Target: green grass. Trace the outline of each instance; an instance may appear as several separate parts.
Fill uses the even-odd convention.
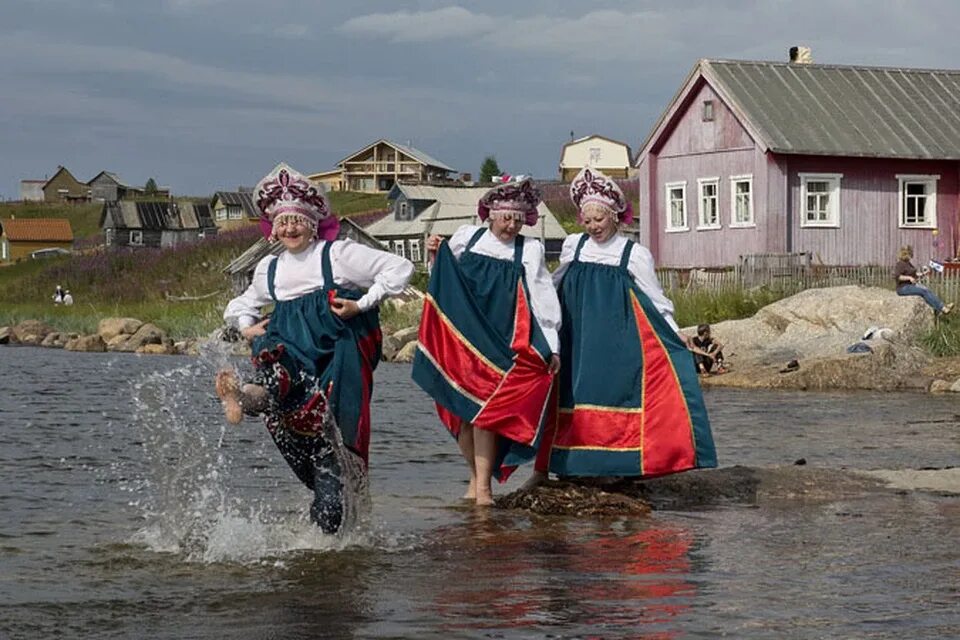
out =
[[[389,204],[385,193],[366,193],[343,191],[332,191],[327,193],[333,211],[340,216],[347,216],[381,210],[388,208]]]
[[[667,295],[675,304],[675,318],[680,327],[693,326],[702,323],[714,323],[722,321],[746,318],[753,315],[763,307],[790,295],[790,293],[761,288],[752,291],[737,289],[716,292],[703,289],[671,291]]]
[[[20,218],[69,218],[75,241],[94,236],[100,235],[99,221],[102,210],[102,203],[71,204],[37,203],[0,203],[0,220],[13,217]]]
[[[934,356],[941,357],[956,356],[960,355],[960,323],[952,316],[940,318],[930,330],[920,336],[919,343],[923,348]]]

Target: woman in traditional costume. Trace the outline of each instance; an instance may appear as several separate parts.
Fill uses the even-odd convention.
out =
[[[484,506],[492,504],[491,477],[504,481],[516,465],[534,458],[547,419],[554,374],[560,369],[558,332],[561,309],[544,258],[544,247],[538,240],[520,235],[523,226],[536,224],[541,194],[528,178],[522,182],[501,184],[485,193],[478,203],[478,217],[490,226],[461,226],[446,243],[438,235],[428,238],[427,249],[436,253],[419,331],[419,347],[414,359],[413,378],[436,402],[441,420],[456,439],[471,474],[465,498]]]
[[[229,423],[240,423],[244,413],[263,414],[274,441],[299,479],[316,494],[309,514],[325,533],[338,532],[343,520],[343,467],[356,461],[342,459],[344,449],[360,460],[361,473],[366,471],[370,433],[370,402],[373,372],[382,355],[378,305],[387,296],[401,293],[415,270],[411,262],[392,253],[370,248],[349,239],[337,240],[340,222],[331,212],[321,184],[315,184],[285,164],[280,164],[256,186],[255,198],[265,236],[282,244],[285,251],[260,260],[247,291],[229,302],[223,318],[251,342],[255,372],[252,382],[241,385],[233,369],[219,371],[215,385]],[[261,309],[271,303],[275,306],[269,317],[261,320]],[[323,419],[329,410],[336,424]]]
[[[544,477],[548,457],[550,471],[562,476],[656,476],[695,468],[716,466],[715,449],[693,358],[673,317],[673,306],[660,287],[649,250],[619,234],[619,224],[632,222],[632,208],[617,183],[595,170],[585,167],[571,184],[570,193],[586,233],[569,235],[563,244],[559,266],[554,274],[562,309],[560,341],[565,363],[559,377],[559,401],[558,424],[550,455],[538,456],[537,472]]]

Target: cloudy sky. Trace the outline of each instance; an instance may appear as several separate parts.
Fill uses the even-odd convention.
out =
[[[565,0],[409,1],[363,0],[0,0],[0,199],[17,198],[19,179],[48,177],[62,163],[84,182],[105,168],[140,186],[150,177],[180,194],[199,195],[253,183],[281,159],[306,172],[330,169],[345,156],[382,137],[414,145],[455,168],[477,175],[483,157],[493,153],[504,171],[554,177],[560,148],[569,137],[596,133],[628,142],[635,151],[698,58],[785,60],[790,45],[808,44],[816,62],[960,69],[960,4],[951,0],[773,0],[569,1]]]

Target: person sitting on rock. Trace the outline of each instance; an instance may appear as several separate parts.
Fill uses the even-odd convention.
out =
[[[314,183],[282,162],[257,185],[254,198],[261,217],[261,228],[270,240],[279,240],[284,249],[278,256],[268,255],[258,263],[248,290],[228,303],[223,318],[252,343],[254,380],[242,385],[233,369],[223,369],[216,376],[216,388],[229,423],[239,423],[244,414],[262,413],[275,443],[300,480],[316,493],[310,516],[326,533],[338,532],[343,518],[342,447],[360,459],[365,472],[370,436],[370,404],[373,371],[380,359],[382,345],[377,305],[387,296],[400,294],[414,273],[413,263],[397,255],[368,247],[348,239],[338,240],[339,221],[331,212],[321,184]],[[328,410],[335,420],[339,434],[332,439],[322,430]],[[275,306],[269,318],[261,320],[261,309],[271,303]]]
[[[726,373],[722,349],[723,345],[711,337],[711,329],[709,324],[704,323],[697,326],[697,335],[690,339],[690,349],[694,354],[699,374],[720,373]]]
[[[901,296],[913,295],[922,297],[927,304],[936,312],[944,315],[949,314],[953,307],[954,303],[944,304],[936,294],[926,286],[919,284],[919,280],[927,274],[918,274],[916,267],[912,264],[913,252],[912,246],[906,245],[900,249],[894,271],[896,282],[896,293]]]

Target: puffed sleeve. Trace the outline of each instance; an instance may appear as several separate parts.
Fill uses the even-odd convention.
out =
[[[459,259],[465,250],[467,245],[472,237],[480,227],[472,225],[463,225],[457,229],[448,241],[448,246],[455,257]]]
[[[528,287],[530,291],[532,312],[534,317],[537,321],[552,352],[559,355],[560,351],[558,332],[561,324],[561,313],[559,301],[550,273],[546,267],[543,244],[538,241],[528,238],[525,243],[523,255],[523,260]]]
[[[664,294],[655,271],[653,256],[647,248],[635,243],[631,252],[628,269],[637,285],[650,299],[656,308],[675,331],[679,334],[680,330],[673,316],[674,312],[674,306],[671,300]]]
[[[566,237],[562,246],[561,253],[559,259],[560,264],[553,273],[552,278],[554,286],[558,287],[566,271],[569,267],[573,260],[577,244],[583,234],[571,234]]]
[[[229,325],[242,329],[251,326],[260,319],[260,308],[272,302],[267,285],[267,274],[269,263],[276,258],[271,255],[262,259],[256,266],[251,283],[244,293],[229,302],[224,312],[223,318]]]
[[[400,294],[409,282],[414,272],[414,266],[412,262],[400,256],[386,251],[375,249],[348,239],[335,243],[331,250],[331,260],[335,278],[368,290],[357,302],[362,311],[366,311],[378,305],[387,296]]]

